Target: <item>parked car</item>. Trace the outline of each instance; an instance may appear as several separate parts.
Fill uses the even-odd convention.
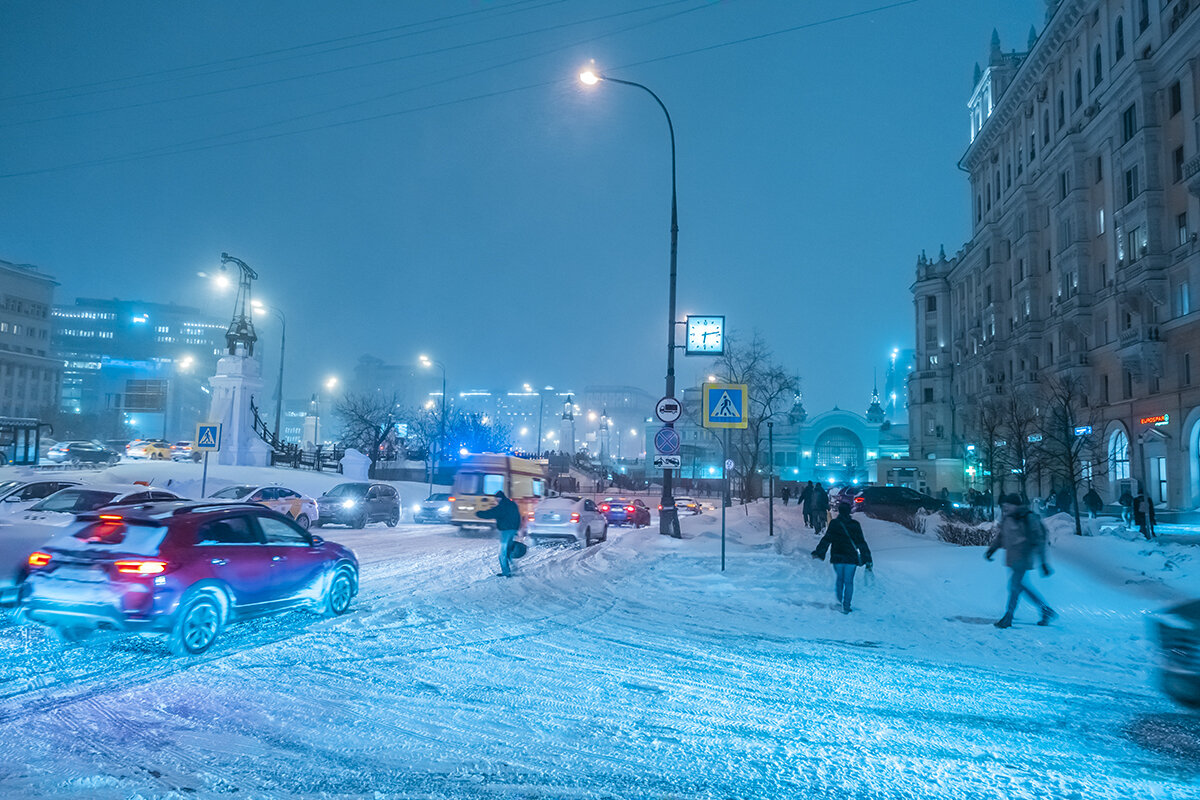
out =
[[[636,498],[632,499],[621,497],[609,497],[604,499],[599,506],[599,510],[605,517],[608,525],[618,525],[629,524],[639,528],[650,524],[650,510],[641,500]]]
[[[852,485],[846,485],[835,490],[831,490],[829,494],[829,500],[830,508],[836,513],[837,504],[843,502],[853,504],[855,499],[865,487],[860,487]]]
[[[79,485],[79,481],[54,479],[56,480],[39,480],[29,481],[11,480],[0,483],[0,517],[11,515],[28,509],[37,502],[62,489]]]
[[[346,613],[358,588],[358,561],[351,550],[303,530],[291,520],[262,506],[246,504],[157,503],[130,509],[108,508],[84,515],[28,558],[30,573],[21,592],[21,605],[28,620],[51,627],[65,639],[76,640],[98,628],[165,633],[172,653],[195,655],[209,649],[226,624],[256,615],[305,606],[332,616]]]
[[[170,443],[162,439],[140,439],[130,442],[126,447],[126,457],[133,459],[169,459],[171,455]]]
[[[318,517],[315,523],[318,527],[328,524],[343,524],[353,528],[361,528],[372,522],[383,521],[390,527],[396,526],[400,518],[400,499],[394,487],[381,483],[350,482],[337,485],[317,498]]]
[[[864,488],[860,494],[853,499],[852,511],[864,513],[868,516],[891,521],[899,521],[904,517],[920,511],[931,512],[943,512],[948,510],[949,506],[947,502],[905,487],[885,486],[870,486]]]
[[[1168,608],[1153,615],[1149,619],[1152,635],[1158,646],[1157,679],[1164,692],[1178,703],[1193,709],[1200,709],[1200,599],[1194,599]]]
[[[676,509],[681,512],[686,512],[695,515],[703,513],[703,508],[700,502],[693,498],[687,497],[675,496],[675,503]]]
[[[210,498],[260,504],[291,518],[301,527],[307,530],[318,517],[317,502],[312,498],[290,489],[280,486],[234,485],[220,490],[210,495]]]
[[[413,518],[415,523],[440,523],[447,524],[451,522],[452,511],[450,501],[451,494],[446,493],[436,493],[431,495],[423,501],[413,506]]]
[[[99,443],[88,441],[69,441],[57,443],[49,449],[46,456],[47,460],[54,463],[77,465],[84,463],[96,463],[115,464],[120,461],[120,454]]]
[[[533,518],[528,524],[526,530],[529,537],[535,544],[551,539],[564,540],[581,543],[588,546],[607,539],[608,520],[591,499],[564,495],[546,499],[537,505]]]
[[[49,540],[62,528],[74,522],[76,513],[90,511],[112,504],[146,503],[155,500],[178,500],[179,496],[171,492],[138,485],[81,485],[75,484],[62,489],[35,503],[24,513],[18,512],[6,518],[0,526],[0,603],[13,601],[19,588],[27,573],[29,554]]]
[[[75,514],[93,511],[101,507],[134,505],[160,501],[183,500],[182,496],[169,490],[137,484],[82,484],[63,489],[32,505],[25,513],[18,516],[19,522],[61,527],[72,523]]]
[[[179,441],[170,445],[171,456],[171,460],[176,461],[200,461],[203,455],[202,451],[197,449],[194,442],[188,441]]]

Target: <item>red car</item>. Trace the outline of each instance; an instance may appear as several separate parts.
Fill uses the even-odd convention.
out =
[[[104,509],[78,515],[75,522],[28,557],[29,573],[21,591],[20,605],[27,619],[48,626],[66,640],[76,641],[97,628],[165,633],[173,654],[199,654],[210,648],[226,623],[297,607],[308,607],[328,615],[345,614],[358,588],[358,564],[353,551],[309,533],[287,517],[256,504],[209,503],[189,501]]]

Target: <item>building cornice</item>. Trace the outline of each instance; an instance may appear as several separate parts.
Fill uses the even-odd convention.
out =
[[[1041,80],[1044,68],[1057,57],[1060,47],[1071,37],[1074,26],[1082,16],[1085,7],[1091,0],[1062,0],[1053,15],[1002,95],[994,100],[995,108],[958,163],[959,168],[970,172],[1004,134],[1007,124],[1022,110],[1023,100]]]

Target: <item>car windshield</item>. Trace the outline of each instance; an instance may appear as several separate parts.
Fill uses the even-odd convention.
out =
[[[434,494],[429,496],[426,502],[448,502],[450,495],[448,494]]]
[[[80,488],[82,489],[64,489],[50,496],[31,507],[30,511],[64,512],[75,513],[92,510],[105,506],[118,496],[117,492]]]
[[[2,483],[0,483],[0,495],[6,494],[13,489],[24,484],[22,481],[9,480]]]
[[[363,484],[344,483],[336,486],[326,492],[324,496],[331,497],[357,497],[362,496],[365,492],[367,487]]]
[[[213,498],[228,499],[241,499],[251,493],[257,487],[246,485],[235,485],[223,489],[209,496]]]

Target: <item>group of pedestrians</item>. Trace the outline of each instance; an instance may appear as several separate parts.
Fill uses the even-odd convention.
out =
[[[1019,601],[1024,596],[1037,607],[1040,613],[1038,625],[1045,626],[1059,616],[1027,582],[1026,574],[1037,566],[1046,578],[1053,573],[1046,558],[1047,531],[1040,517],[1016,494],[1007,494],[1000,499],[1002,516],[984,557],[990,562],[999,549],[1005,550],[1005,563],[1009,570],[1008,592],[1004,615],[993,624],[1000,629],[1011,628]],[[839,501],[836,516],[829,523],[828,528],[811,554],[812,558],[823,561],[827,553],[835,574],[835,595],[842,614],[851,613],[855,576],[858,566],[873,572],[873,559],[859,522],[851,518],[851,504]],[[808,525],[808,505],[814,496],[809,489],[820,490],[820,485],[811,483],[801,492],[801,501],[806,504],[805,520]]]
[[[819,535],[825,528],[828,522],[829,512],[830,507],[828,494],[821,484],[809,480],[799,493],[797,501],[801,507],[805,527],[813,529]]]

